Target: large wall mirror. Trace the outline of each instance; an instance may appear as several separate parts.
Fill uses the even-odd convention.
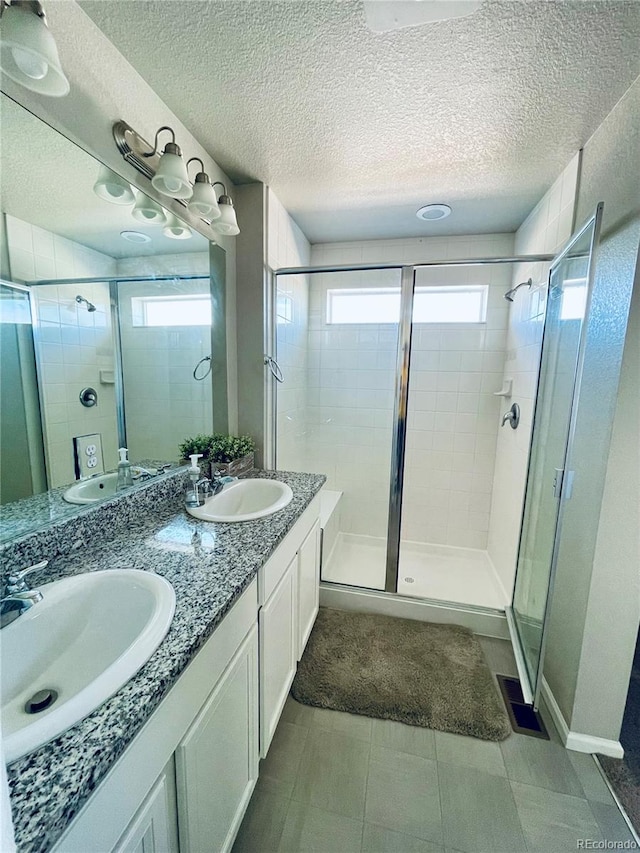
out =
[[[1,95],[2,284],[0,288],[0,336],[2,367],[0,398],[0,540],[5,541],[78,511],[81,504],[69,503],[64,496],[74,482],[117,469],[119,447],[128,447],[130,462],[150,470],[178,460],[181,440],[196,433],[226,428],[227,410],[224,353],[224,251],[161,205],[108,170],[94,158],[5,95]]]

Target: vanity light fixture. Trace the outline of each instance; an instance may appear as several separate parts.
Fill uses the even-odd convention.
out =
[[[130,205],[134,203],[135,197],[130,184],[123,178],[104,165],[101,165],[98,176],[93,188],[98,197],[114,204],[123,205]]]
[[[214,220],[220,217],[221,213],[213,186],[211,184],[209,177],[204,170],[205,168],[202,160],[197,157],[192,157],[187,163],[187,171],[190,163],[195,162],[199,163],[201,167],[201,171],[196,174],[193,190],[193,194],[187,205],[188,209],[196,214],[204,217],[210,220]]]
[[[179,230],[191,226],[214,242],[218,234],[234,236],[240,233],[232,200],[228,194],[225,185],[219,181],[211,183],[201,158],[193,157],[185,165],[181,151],[175,141],[175,134],[171,127],[163,126],[156,132],[153,146],[126,122],[120,120],[114,123],[112,130],[115,143],[124,160],[149,180],[157,191],[172,198],[186,209],[184,213],[178,211],[188,225],[180,223]],[[172,141],[167,144],[162,155],[158,149],[158,137],[163,130],[172,133]],[[187,168],[195,160],[202,170],[196,174],[194,187],[189,180]],[[176,229],[175,224],[166,224],[165,233],[177,239],[186,239],[173,233]],[[219,184],[222,188],[223,193],[219,198],[214,188]]]
[[[39,0],[0,0],[1,29],[0,38],[0,65],[2,72],[19,84],[36,93],[53,97],[64,97],[70,90],[70,86],[61,65],[55,40],[47,25],[45,13]]]
[[[214,187],[219,184],[223,189],[223,194],[219,197],[218,201],[220,213],[220,217],[213,221],[212,225],[219,233],[229,236],[235,236],[240,233],[233,204],[231,197],[227,195],[226,186],[221,182],[218,181],[213,184]]]
[[[152,185],[159,192],[170,197],[178,199],[187,199],[192,196],[193,188],[189,180],[187,170],[180,147],[175,143],[175,132],[168,126],[163,126],[156,132],[153,151],[142,154],[148,158],[155,156],[158,152],[158,136],[164,131],[169,131],[172,136],[172,141],[166,144],[155,173],[151,180]]]
[[[181,240],[192,238],[192,231],[186,224],[182,222],[173,214],[168,214],[167,223],[164,227],[163,230],[164,235],[172,239]]]
[[[147,224],[166,225],[167,218],[164,210],[159,204],[142,192],[138,192],[135,204],[132,211],[132,216],[139,221]]]

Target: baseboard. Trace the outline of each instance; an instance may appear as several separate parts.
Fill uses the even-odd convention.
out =
[[[542,695],[557,730],[566,748],[575,751],[592,754],[596,753],[615,758],[622,758],[624,754],[624,749],[619,741],[584,734],[570,730],[562,712],[544,676],[542,682]]]
[[[445,624],[454,624],[461,625],[480,635],[502,639],[509,639],[509,634],[505,614],[500,611],[432,601],[417,599],[371,590],[363,590],[332,583],[320,583],[320,605],[339,609],[373,613]]]

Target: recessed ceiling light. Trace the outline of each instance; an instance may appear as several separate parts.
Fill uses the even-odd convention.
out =
[[[428,221],[433,221],[445,218],[451,214],[452,210],[447,204],[429,204],[422,207],[416,212],[416,216],[420,219]]]
[[[129,242],[141,244],[151,242],[151,237],[143,233],[137,231],[131,230],[125,230],[120,232],[120,236],[124,239],[129,241]]]

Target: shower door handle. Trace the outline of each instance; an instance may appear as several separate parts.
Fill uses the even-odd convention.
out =
[[[269,369],[272,375],[278,383],[284,383],[284,377],[281,369],[276,360],[272,356],[264,355],[264,363]]]
[[[575,472],[570,470],[568,471],[562,468],[554,468],[553,493],[554,497],[569,500],[572,495],[574,476]]]

